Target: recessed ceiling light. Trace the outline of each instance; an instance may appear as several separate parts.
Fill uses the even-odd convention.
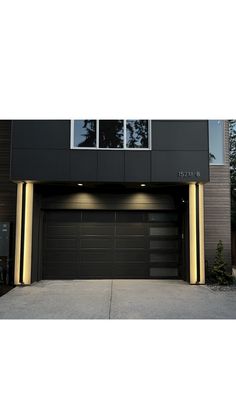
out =
[[[78,186],[83,186],[83,184],[82,183],[78,183]]]
[[[144,187],[147,185],[143,183],[139,186]]]

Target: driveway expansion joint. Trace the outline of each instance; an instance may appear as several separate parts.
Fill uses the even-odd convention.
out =
[[[111,319],[111,309],[112,301],[113,287],[113,280],[111,280],[111,291],[110,296],[109,311],[109,317],[107,318]]]

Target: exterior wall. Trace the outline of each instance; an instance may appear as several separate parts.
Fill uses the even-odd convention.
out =
[[[140,181],[171,182],[175,178],[175,183],[188,182],[192,179],[176,179],[178,169],[186,170],[197,169],[201,159],[203,182],[208,180],[208,170],[206,170],[206,155],[208,157],[208,149],[206,135],[207,121],[165,121],[153,121],[152,132],[153,152],[143,151],[110,151],[70,150],[69,121],[46,121],[40,126],[40,121],[14,121],[13,126],[12,160],[11,179],[16,180],[28,180],[32,179],[46,181],[105,181],[112,168],[113,176],[108,177],[110,181],[125,181],[136,182]],[[216,246],[219,239],[223,241],[227,263],[231,265],[230,208],[230,183],[228,137],[228,123],[225,122],[225,166],[210,166],[210,183],[205,184],[205,241],[206,259],[210,265],[214,260]],[[0,121],[0,221],[8,221],[12,223],[14,233],[16,198],[16,185],[9,181],[11,140],[11,121]],[[41,208],[35,195],[35,213]],[[37,247],[34,240],[33,254],[37,253]],[[185,164],[190,161],[187,168]],[[192,138],[191,143],[188,138]]]
[[[192,181],[205,182],[209,181],[208,146],[208,122],[203,120],[193,121],[164,121],[152,120],[152,147],[151,151],[137,150],[96,150],[70,149],[70,121],[47,121],[43,120],[23,121],[13,121],[12,148],[11,173],[12,180],[29,180],[49,182],[130,182],[157,182],[187,183]]]
[[[216,251],[216,247],[219,240],[222,240],[224,247],[224,251],[225,259],[230,268],[231,264],[231,209],[230,186],[229,148],[229,130],[228,123],[226,120],[225,125],[225,144],[224,148],[225,154],[225,164],[221,166],[210,165],[210,182],[205,185],[205,256],[207,261],[210,265],[213,263]]]
[[[13,267],[14,253],[15,231],[15,224],[16,202],[16,185],[10,182],[10,162],[11,140],[11,121],[6,121],[0,120],[0,222],[11,222],[10,235],[10,249],[9,272],[9,280],[11,284],[13,281]]]
[[[10,182],[10,161],[11,139],[11,121],[0,121],[0,222],[10,222],[15,223],[16,194],[16,185]]]

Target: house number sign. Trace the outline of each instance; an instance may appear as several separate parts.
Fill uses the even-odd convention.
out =
[[[188,171],[180,170],[177,175],[178,175],[179,178],[198,178],[202,175],[201,174],[199,170],[192,171]]]

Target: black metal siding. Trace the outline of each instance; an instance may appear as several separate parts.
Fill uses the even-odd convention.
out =
[[[70,121],[13,121],[12,152],[12,161],[11,176],[13,180],[60,181],[128,182],[184,182],[178,175],[180,170],[192,172],[184,181],[208,181],[208,121],[152,121],[152,151],[136,150],[70,150]],[[197,180],[195,174],[197,170],[200,174]]]
[[[10,223],[10,253],[8,263],[9,261],[9,280],[11,284],[13,282],[14,262],[15,229],[16,201],[16,185],[10,182],[10,161],[11,139],[11,121],[7,120],[0,120],[0,223]],[[0,255],[1,260],[0,263],[3,267],[7,267],[7,262],[5,257],[1,254]]]

